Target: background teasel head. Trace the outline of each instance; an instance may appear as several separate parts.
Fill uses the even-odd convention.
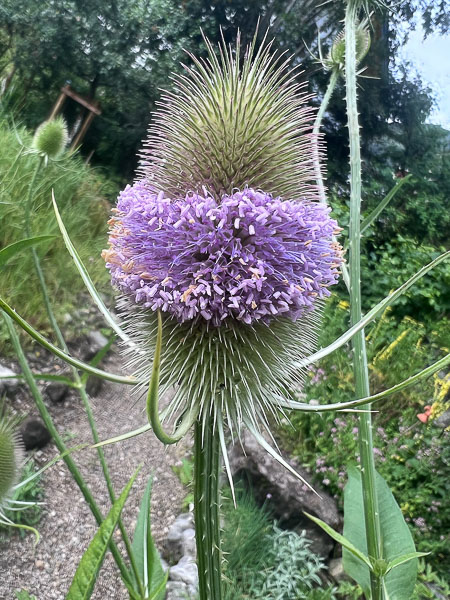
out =
[[[47,159],[58,159],[62,154],[67,146],[68,138],[68,133],[67,126],[63,118],[57,117],[54,119],[46,121],[39,126],[35,133],[32,144],[33,148]]]
[[[316,142],[311,135],[313,112],[287,61],[270,55],[270,44],[248,48],[241,65],[239,43],[236,52],[221,46],[219,59],[208,41],[208,58],[204,61],[192,57],[194,67],[175,79],[175,90],[164,97],[145,145],[140,170],[141,179],[121,193],[111,223],[110,248],[103,253],[115,286],[122,292],[121,307],[141,354],[131,349],[131,361],[141,378],[149,378],[155,347],[158,310],[162,317],[161,393],[172,387],[176,391],[164,416],[181,416],[191,422],[212,414],[223,435],[222,422],[224,415],[230,428],[239,430],[243,422],[256,433],[259,424],[267,422],[267,415],[288,406],[292,391],[301,384],[302,374],[296,363],[313,350],[322,302],[337,279],[341,259],[340,248],[331,238],[339,230],[326,205],[316,202],[313,162]]]
[[[320,61],[327,70],[335,70],[343,74],[345,64],[345,31],[341,31],[334,39],[329,52],[326,58],[321,57]],[[370,48],[371,41],[368,20],[364,20],[359,22],[355,30],[356,54],[356,63],[358,64],[364,59]],[[319,45],[319,52],[320,50],[320,43]]]

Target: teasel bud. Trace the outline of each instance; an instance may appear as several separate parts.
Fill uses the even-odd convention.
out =
[[[32,146],[38,152],[48,159],[58,159],[62,154],[67,146],[68,136],[67,126],[63,118],[57,117],[54,119],[46,121],[39,126],[35,133]]]
[[[255,41],[247,50],[241,65],[239,39],[235,53],[221,45],[218,58],[207,39],[208,59],[191,58],[194,66],[175,79],[174,91],[166,93],[155,116],[142,155],[139,180],[121,193],[111,222],[110,248],[103,253],[114,284],[121,293],[120,307],[139,352],[131,349],[130,363],[141,380],[149,380],[157,336],[158,314],[162,317],[162,357],[160,375],[161,392],[175,390],[164,416],[203,421],[212,415],[225,452],[223,429],[226,423],[238,435],[243,423],[262,441],[260,427],[268,429],[269,415],[277,419],[304,378],[296,363],[314,350],[322,303],[329,294],[329,287],[337,282],[341,257],[340,247],[331,241],[338,228],[326,205],[317,202],[314,169],[314,141],[311,134],[313,113],[302,85],[297,83],[287,60],[270,55],[270,42],[255,50]]]
[[[325,68],[343,73],[345,65],[345,31],[341,31],[335,38],[331,46],[328,56],[322,61]],[[355,32],[356,42],[356,61],[357,65],[364,59],[370,48],[371,39],[367,19],[358,24]]]

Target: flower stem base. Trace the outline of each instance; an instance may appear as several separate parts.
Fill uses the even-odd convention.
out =
[[[214,427],[214,416],[207,416],[205,420],[197,420],[195,425],[194,460],[194,489],[195,523],[199,580],[199,600],[222,600],[221,568],[222,556],[220,545],[219,477],[220,471],[220,440],[217,427]]]

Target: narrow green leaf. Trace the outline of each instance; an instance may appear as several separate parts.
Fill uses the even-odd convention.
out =
[[[6,263],[17,254],[22,251],[36,245],[56,238],[56,235],[40,235],[42,236],[37,236],[20,240],[11,244],[0,250],[0,267],[5,266]]]
[[[129,481],[118,499],[113,505],[105,520],[101,524],[79,564],[65,600],[89,600],[92,594],[97,576],[103,562],[109,542],[119,519],[120,515],[137,475],[137,471]]]
[[[423,267],[398,288],[373,307],[364,317],[347,330],[347,331],[328,346],[303,359],[297,363],[297,368],[303,368],[316,362],[339,348],[349,341],[357,333],[363,329],[383,312],[385,308],[393,303],[415,283],[432,269],[442,262],[450,258],[450,251],[447,251]]]
[[[126,440],[135,437],[152,429],[151,425],[148,423],[143,426],[135,430],[130,431],[120,435],[102,441],[92,445],[92,448],[96,448],[108,445]]]
[[[386,574],[390,571],[398,566],[416,558],[420,558],[428,555],[431,553],[425,552],[413,552],[408,554],[401,556],[395,559],[388,563],[387,567]]]
[[[165,595],[166,587],[169,575],[169,571],[167,571],[159,585],[153,590],[148,598],[148,600],[160,600],[160,599],[165,597]]]
[[[374,222],[395,196],[400,189],[412,176],[411,173],[405,177],[397,181],[393,187],[388,193],[385,197],[369,215],[362,222],[360,228],[360,233],[362,236],[366,229],[371,226],[373,222]]]
[[[377,401],[417,383],[421,380],[426,378],[450,364],[450,353],[445,356],[416,374],[386,390],[364,398],[341,403],[323,404],[315,405],[293,401],[279,401],[279,405],[284,408],[294,409],[306,412],[322,412],[340,410],[350,410],[356,407]]]
[[[319,526],[331,537],[345,548],[356,557],[369,568],[371,568],[371,563],[369,558],[362,552],[357,548],[345,537],[337,532],[326,523],[320,519],[311,515],[304,511],[304,514]]]
[[[129,338],[120,327],[105,305],[94,285],[87,270],[84,265],[77,251],[72,243],[62,220],[52,190],[52,200],[57,221],[67,249],[74,261],[75,265],[87,288],[93,300],[102,314],[106,321],[123,341],[130,343],[130,339]]]
[[[376,472],[376,491],[378,499],[381,532],[382,550],[382,556],[386,564],[386,573],[384,579],[384,584],[387,596],[391,600],[410,600],[415,584],[417,573],[417,560],[412,558],[387,573],[390,563],[405,556],[415,553],[414,543],[410,531],[396,502],[388,486],[382,477]],[[361,474],[358,468],[352,466],[348,471],[349,479],[344,491],[344,536],[348,539],[363,553],[367,554],[366,529],[364,519]],[[343,555],[344,570],[363,588],[365,595],[369,597],[370,584],[369,567],[358,561],[344,548]]]
[[[129,385],[135,385],[141,382],[132,377],[125,377],[109,373],[96,368],[73,357],[66,353],[50,342],[36,330],[7,304],[1,297],[0,300],[0,309],[4,311],[9,316],[25,331],[36,341],[52,353],[73,366],[81,370],[104,379],[117,383],[121,383]]]
[[[161,586],[165,581],[166,577],[160,561],[159,554],[154,544],[151,532],[150,521],[150,507],[151,499],[152,479],[150,478],[144,493],[142,500],[132,543],[132,549],[135,562],[146,593],[146,597],[155,598],[155,600],[163,600],[165,592],[165,585]],[[131,577],[135,580],[134,573],[130,572]],[[154,592],[158,592],[157,596]]]

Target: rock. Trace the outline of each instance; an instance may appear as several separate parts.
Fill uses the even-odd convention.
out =
[[[52,381],[54,382],[49,383],[45,389],[46,396],[55,404],[62,402],[68,393],[69,387],[64,383],[56,381]]]
[[[328,574],[338,583],[343,580],[348,579],[348,578],[344,571],[342,558],[334,558],[329,561],[328,566]]]
[[[314,486],[320,497],[288,471],[260,446],[249,432],[245,432],[241,437],[241,442],[236,442],[229,451],[230,466],[234,477],[248,484],[253,493],[258,504],[268,506],[281,528],[295,530],[306,530],[308,536],[313,542],[312,550],[320,551],[322,557],[327,558],[333,547],[333,543],[324,531],[310,521],[303,513],[303,510],[321,519],[336,530],[340,528],[340,518],[336,502],[329,494],[318,486]],[[294,460],[283,456],[296,472],[307,481],[311,479],[310,474]]]
[[[15,392],[20,384],[20,379],[1,379],[1,376],[13,376],[17,374],[11,369],[5,366],[0,363],[0,395],[4,393],[6,394]]]
[[[177,564],[169,569],[169,577],[171,581],[180,581],[184,583],[192,590],[196,590],[198,587],[198,569],[195,560],[191,557],[187,556],[183,556]]]
[[[433,425],[442,429],[447,429],[445,428],[450,427],[450,409],[448,410],[447,410],[437,418],[431,422]]]
[[[86,390],[87,394],[93,397],[97,396],[101,390],[103,386],[104,380],[98,377],[92,376],[88,378],[86,385]]]
[[[173,523],[170,528],[165,542],[164,555],[171,564],[178,562],[185,554],[195,558],[196,554],[194,523],[193,514],[189,512],[180,514]]]
[[[85,360],[90,360],[102,349],[108,344],[107,338],[99,331],[90,331],[87,335],[87,340],[89,345],[85,352],[84,356]]]
[[[166,588],[167,595],[165,600],[188,600],[195,597],[195,592],[192,594],[189,593],[189,587],[185,583],[177,581],[168,581]]]
[[[39,417],[29,417],[21,423],[20,431],[26,451],[27,450],[44,447],[49,442],[51,438],[50,434],[43,422]]]
[[[322,530],[317,527],[313,522],[303,522],[292,530],[300,535],[303,530],[309,542],[310,540],[310,551],[317,555],[326,558],[330,555],[334,548],[334,542],[331,537],[323,535]]]

